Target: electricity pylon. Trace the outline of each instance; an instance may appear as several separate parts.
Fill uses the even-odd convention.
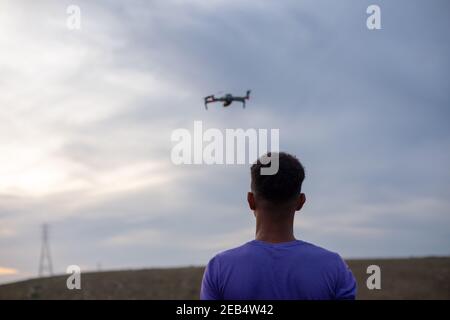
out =
[[[39,270],[39,277],[41,277],[45,274],[43,273],[47,271],[50,276],[53,275],[53,270],[51,257],[50,250],[48,232],[49,229],[47,224],[43,224],[42,227],[41,249],[40,257]]]

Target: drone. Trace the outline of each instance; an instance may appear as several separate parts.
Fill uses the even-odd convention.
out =
[[[234,101],[242,102],[243,106],[244,109],[245,107],[245,101],[249,99],[251,90],[246,91],[246,96],[234,96],[231,94],[227,94],[221,97],[217,97],[217,98],[213,95],[208,96],[204,98],[205,105],[205,109],[208,110],[207,104],[209,103],[216,102],[223,102],[223,107],[227,107],[232,104],[233,100]]]

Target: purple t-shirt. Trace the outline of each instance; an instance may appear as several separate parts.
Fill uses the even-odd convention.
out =
[[[223,300],[296,299],[355,299],[356,293],[356,282],[349,268],[338,254],[300,240],[275,244],[254,240],[239,247],[219,253],[209,261],[203,277],[200,298],[204,300]]]

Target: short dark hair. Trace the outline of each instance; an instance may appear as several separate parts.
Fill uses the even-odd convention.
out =
[[[260,197],[270,202],[276,203],[280,203],[292,200],[301,193],[301,188],[305,175],[304,167],[296,157],[284,152],[278,153],[279,163],[279,167],[277,173],[272,175],[261,175],[261,167],[269,167],[271,163],[265,164],[261,163],[261,157],[251,166],[251,189],[255,196]],[[271,157],[276,156],[276,153],[270,153],[270,152],[262,157]]]

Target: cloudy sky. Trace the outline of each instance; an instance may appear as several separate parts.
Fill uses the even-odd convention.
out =
[[[193,129],[194,120],[202,120],[204,128],[280,128],[280,148],[298,156],[308,172],[304,187],[308,202],[296,220],[296,237],[338,252],[345,257],[373,257],[450,255],[450,84],[449,2],[445,1],[293,1],[34,1],[0,0],[0,283],[36,276],[39,263],[41,224],[50,224],[51,251],[55,272],[64,274],[66,266],[77,263],[84,270],[132,268],[205,264],[213,254],[252,239],[254,219],[245,202],[249,184],[249,165],[175,166],[171,161],[171,133],[178,128]],[[238,104],[226,109],[218,105],[205,112],[201,98],[211,93],[242,93],[252,88],[252,97],[245,111]],[[380,5],[382,30],[369,31],[366,26],[366,8],[373,3]],[[67,28],[67,7],[73,3],[81,8],[81,31]]]

